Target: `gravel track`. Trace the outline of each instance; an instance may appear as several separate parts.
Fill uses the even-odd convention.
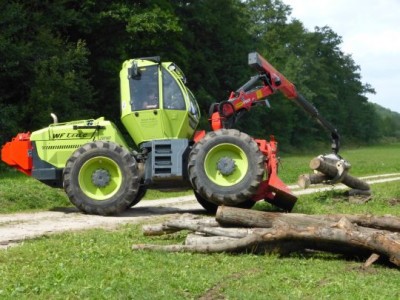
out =
[[[74,208],[61,208],[58,210],[28,213],[4,214],[0,216],[0,248],[4,249],[19,244],[24,240],[51,234],[68,231],[76,231],[94,228],[103,228],[112,229],[117,227],[122,224],[133,224],[142,222],[146,220],[164,217],[169,215],[181,213],[200,213],[205,212],[192,195],[187,196],[156,200],[142,201],[134,207],[117,216],[105,216],[89,215],[83,214]],[[317,185],[312,188],[301,190],[296,186],[290,186],[294,194],[298,195],[314,193],[334,189],[345,189],[349,187],[339,184],[334,186],[327,186]],[[370,184],[381,183],[400,180],[400,173],[393,173],[374,176],[363,177],[359,178],[366,181]]]

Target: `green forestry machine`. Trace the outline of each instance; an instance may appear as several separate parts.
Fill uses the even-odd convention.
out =
[[[287,211],[291,211],[297,199],[278,176],[277,143],[272,135],[269,141],[255,139],[244,133],[232,128],[238,118],[257,104],[265,103],[267,97],[279,90],[288,98],[300,105],[330,131],[332,138],[333,160],[338,160],[339,138],[336,129],[322,118],[314,107],[297,93],[295,86],[274,68],[258,52],[249,53],[249,64],[259,73],[230,95],[229,100],[211,105],[209,118],[212,132],[196,131],[200,116],[199,107],[192,93],[185,84],[186,80],[182,71],[173,62],[161,62],[159,57],[139,58],[125,61],[120,72],[121,96],[121,120],[137,148],[131,149],[116,126],[103,118],[58,123],[53,114],[54,123],[43,129],[29,133],[21,133],[2,147],[2,161],[50,186],[63,188],[71,201],[83,213],[104,215],[117,214],[138,203],[149,189],[169,190],[180,189],[192,189],[198,202],[209,212],[215,212],[219,205],[223,205],[250,208],[256,201],[265,200]]]

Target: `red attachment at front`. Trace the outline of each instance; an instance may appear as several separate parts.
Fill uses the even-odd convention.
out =
[[[214,112],[211,117],[210,121],[212,130],[215,131],[219,130],[223,128],[222,122],[223,118],[220,116],[219,112]]]
[[[274,90],[280,90],[287,98],[292,99],[297,98],[298,94],[296,88],[293,83],[289,81],[286,77],[274,68],[267,60],[257,53],[250,53],[252,61],[250,64],[261,72],[269,75],[271,79],[271,85]]]
[[[30,176],[31,176],[32,166],[32,155],[31,157],[32,145],[30,139],[30,132],[26,133],[20,133],[14,138],[13,138],[11,142],[7,142],[2,148],[1,153],[1,157],[2,161],[9,165]]]
[[[255,140],[259,146],[260,151],[267,157],[266,164],[265,168],[268,173],[268,178],[261,183],[256,194],[251,198],[255,201],[263,199],[278,207],[290,212],[298,199],[282,181],[278,176],[278,159],[276,155],[277,153],[277,142],[272,135],[269,142],[265,140]]]
[[[291,82],[271,65],[267,60],[257,53],[255,52],[249,54],[249,65],[255,68],[259,72],[259,76],[254,76],[243,86],[237,92],[231,92],[229,99],[217,104],[210,117],[210,122],[212,130],[216,131],[224,127],[224,121],[235,116],[236,113],[243,111],[248,111],[255,105],[262,102],[269,96],[279,91],[283,93],[288,99],[295,99],[299,96],[293,83]],[[252,88],[255,83],[261,81],[262,85],[255,88]]]
[[[206,131],[204,130],[198,130],[200,131],[195,131],[193,139],[195,143],[196,143],[202,139],[206,135]]]

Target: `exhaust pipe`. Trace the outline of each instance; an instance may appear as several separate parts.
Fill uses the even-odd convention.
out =
[[[53,120],[53,124],[57,124],[58,122],[58,117],[53,113],[50,114]]]

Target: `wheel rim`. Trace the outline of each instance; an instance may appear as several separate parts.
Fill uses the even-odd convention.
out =
[[[122,175],[119,165],[113,160],[103,156],[99,156],[87,160],[82,166],[79,172],[78,177],[79,186],[85,195],[95,200],[105,200],[113,196],[119,189],[122,183]]]
[[[204,169],[207,176],[213,183],[222,186],[233,186],[242,180],[247,173],[249,165],[246,153],[239,147],[233,144],[225,143],[213,147],[206,155],[204,163]]]

